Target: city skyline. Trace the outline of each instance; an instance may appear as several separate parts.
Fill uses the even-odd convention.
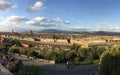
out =
[[[24,31],[31,30],[36,31],[44,29],[54,29],[78,31],[115,31],[120,32],[120,24],[119,20],[120,16],[120,1],[118,0],[78,0],[23,0],[0,0],[0,31],[10,31],[13,29],[16,31]]]

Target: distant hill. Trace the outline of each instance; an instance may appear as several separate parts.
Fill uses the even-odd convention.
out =
[[[74,31],[70,30],[72,31],[65,30],[51,29],[43,29],[45,30],[38,31],[36,32],[49,33],[67,33],[76,34],[80,34],[93,35],[103,35],[106,36],[104,35],[111,36],[120,36],[120,32],[115,32],[101,31]]]
[[[48,33],[75,33],[79,34],[87,31],[78,31],[66,30],[54,29],[44,29],[36,32]]]
[[[87,34],[92,35],[103,35],[106,36],[104,35],[111,36],[120,36],[120,32],[113,32],[101,31],[96,31],[92,32],[88,32]],[[85,34],[86,34],[86,33],[85,32]]]
[[[54,29],[45,29],[37,32],[48,33],[62,33],[66,32],[66,31]]]

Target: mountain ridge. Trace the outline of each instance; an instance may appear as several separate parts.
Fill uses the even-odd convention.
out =
[[[67,30],[53,29],[42,29],[44,30],[36,31],[40,33],[40,32],[45,33],[67,33],[76,34],[80,34],[93,35],[120,35],[120,32],[116,32],[108,31],[77,31]]]

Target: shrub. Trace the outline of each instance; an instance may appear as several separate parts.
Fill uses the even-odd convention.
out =
[[[67,52],[65,57],[66,57],[67,60],[72,60],[72,62],[77,55],[76,51],[72,50],[72,51]]]
[[[63,63],[67,61],[65,57],[65,53],[64,50],[62,50],[58,52],[57,55],[56,62],[59,63]]]
[[[19,61],[9,63],[7,66],[8,70],[13,73],[18,72],[23,66],[22,61],[18,60]]]
[[[84,61],[78,62],[74,62],[75,65],[88,65],[95,64],[99,64],[99,60],[94,60],[92,61]]]
[[[51,51],[48,56],[47,58],[50,60],[56,60],[57,58],[57,53],[55,51]]]
[[[87,58],[88,56],[89,58],[90,52],[88,48],[81,48],[80,47],[79,52],[81,56],[81,61]]]
[[[115,47],[117,48],[113,48],[104,52],[101,56],[100,61],[100,75],[120,75],[120,70],[119,72],[120,68],[120,47]]]
[[[29,57],[30,56],[36,58],[38,56],[38,52],[36,52],[32,49],[28,49],[30,50],[27,50],[27,56]]]
[[[74,44],[72,45],[70,50],[73,50],[78,51],[81,46],[77,44]]]
[[[98,47],[97,48],[97,54],[99,57],[100,58],[102,53],[107,49],[104,47],[100,46]]]
[[[31,65],[33,66],[27,66],[20,70],[16,73],[14,74],[17,75],[44,75],[44,74],[41,70],[39,66],[35,66]]]
[[[8,52],[13,53],[19,53],[20,52],[19,48],[15,47],[10,47],[8,51]]]
[[[20,53],[24,55],[28,55],[27,54],[28,51],[26,50],[21,50],[21,52]]]
[[[74,62],[79,62],[80,61],[80,57],[75,57],[74,60]]]
[[[93,63],[95,64],[99,64],[100,60],[98,59],[96,60],[94,60]]]
[[[94,63],[91,61],[83,61],[81,62],[74,62],[75,65],[89,65]]]

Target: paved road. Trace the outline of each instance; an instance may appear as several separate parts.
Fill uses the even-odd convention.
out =
[[[65,64],[57,64],[53,65],[48,63],[42,62],[36,62],[38,61],[31,60],[27,58],[20,58],[19,56],[19,59],[22,59],[24,64],[27,65],[32,65],[32,64],[40,66],[41,68],[45,73],[45,75],[92,75],[92,73],[95,73],[95,75],[98,75],[98,65],[89,65],[79,66],[75,66],[75,68],[73,69],[71,69],[68,71]]]
[[[68,71],[65,65],[66,64],[56,64],[55,66],[53,65],[47,65],[41,66],[41,70],[42,68],[45,73],[45,75],[92,75],[92,73],[95,73],[95,75],[98,75],[98,65],[91,65],[81,66],[77,66],[73,69],[71,69]]]
[[[92,75],[92,73],[94,73],[89,70],[85,70],[73,71],[68,71],[70,72],[66,71],[57,71],[53,70],[55,71],[51,70],[44,70],[45,74],[46,75]],[[95,75],[98,75],[96,72]]]

